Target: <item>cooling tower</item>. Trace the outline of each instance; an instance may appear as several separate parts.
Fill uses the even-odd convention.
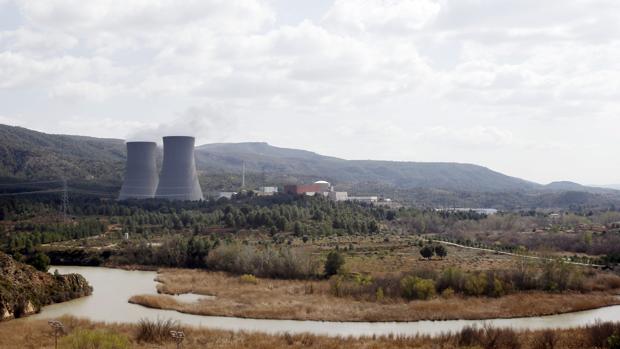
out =
[[[119,196],[119,200],[132,199],[138,199],[153,198],[158,184],[158,176],[156,162],[156,154],[157,148],[155,142],[126,142],[127,152],[127,159],[124,180]]]
[[[195,163],[194,154],[194,137],[178,136],[169,136],[163,138],[164,148],[164,155],[159,184],[156,192],[155,197],[173,200],[190,200],[194,201],[203,199],[203,195],[198,180]]]

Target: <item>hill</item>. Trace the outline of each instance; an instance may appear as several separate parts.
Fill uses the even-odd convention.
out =
[[[559,181],[553,182],[548,184],[544,186],[545,189],[555,191],[574,191],[579,192],[598,193],[603,194],[607,193],[611,193],[616,190],[612,188],[606,188],[591,186],[586,186],[576,183],[568,181]]]
[[[243,162],[245,162],[247,172],[293,175],[323,179],[348,187],[352,184],[365,183],[391,186],[404,189],[429,188],[462,191],[486,191],[490,192],[503,191],[526,191],[540,189],[540,185],[496,172],[484,167],[470,164],[450,163],[428,163],[361,160],[347,160],[321,155],[307,151],[275,147],[265,143],[221,143],[217,144],[209,144],[198,147],[196,153],[199,168],[239,173]]]
[[[196,159],[202,187],[205,192],[216,190],[238,190],[241,180],[241,168],[245,161],[247,171],[246,180],[250,187],[308,182],[323,179],[335,184],[338,190],[348,191],[358,195],[381,194],[418,205],[439,206],[491,207],[511,209],[539,207],[583,207],[620,205],[620,192],[612,189],[589,187],[569,182],[558,182],[542,185],[506,175],[478,165],[457,163],[405,162],[365,160],[348,160],[322,155],[309,151],[276,147],[262,142],[220,143],[201,145],[196,148]],[[14,181],[60,179],[63,175],[70,179],[72,187],[99,192],[105,191],[111,196],[117,195],[121,182],[126,154],[123,140],[47,134],[19,127],[0,125],[0,175],[4,184],[0,188],[0,192],[8,189],[6,183]]]
[[[19,127],[0,125],[0,177],[20,179],[58,179],[64,175],[73,179],[101,181],[118,181],[122,171],[125,154],[124,140],[115,139],[102,139],[82,136],[56,135],[47,134]]]

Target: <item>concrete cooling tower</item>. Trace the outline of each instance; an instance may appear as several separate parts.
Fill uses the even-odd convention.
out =
[[[119,200],[134,199],[140,199],[153,198],[158,184],[158,176],[156,162],[156,154],[157,148],[155,142],[126,142],[127,152],[127,159],[124,180],[119,196]]]
[[[164,148],[164,155],[159,184],[156,192],[155,197],[173,200],[189,200],[194,201],[203,199],[203,195],[198,180],[195,163],[194,154],[194,145],[195,141],[194,137],[178,136],[169,136],[163,138]]]

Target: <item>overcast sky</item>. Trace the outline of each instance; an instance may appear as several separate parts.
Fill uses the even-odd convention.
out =
[[[164,134],[189,134],[198,137],[198,143],[259,141],[351,159],[378,159],[412,161],[440,161],[476,163],[510,175],[544,183],[556,180],[571,180],[589,184],[620,183],[620,0],[298,0],[101,0],[0,0],[0,122],[50,132],[121,138],[156,140]]]

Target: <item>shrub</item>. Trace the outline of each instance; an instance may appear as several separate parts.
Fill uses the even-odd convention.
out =
[[[377,302],[379,302],[383,301],[384,297],[384,292],[382,287],[378,287],[376,293],[376,297],[375,297]]]
[[[459,269],[454,267],[448,267],[443,271],[437,281],[437,290],[442,291],[450,287],[453,291],[459,292],[463,291],[466,279],[466,273]]]
[[[434,249],[434,253],[439,257],[443,259],[444,258],[447,256],[447,250],[445,246],[440,244],[441,245],[436,245]]]
[[[100,330],[76,330],[71,334],[62,338],[60,341],[60,348],[67,349],[121,349],[130,348],[130,344],[128,338],[123,335]]]
[[[428,245],[421,248],[420,251],[421,256],[426,259],[431,259],[435,252],[434,253],[434,248]]]
[[[243,283],[250,284],[254,284],[254,285],[258,284],[258,280],[254,275],[250,274],[245,274],[241,276],[240,277],[240,282]]]
[[[558,339],[556,334],[553,330],[549,329],[542,332],[534,339],[533,344],[533,349],[555,349]]]
[[[607,340],[620,330],[619,326],[613,323],[609,322],[604,322],[598,321],[594,324],[586,327],[587,338],[590,342],[584,344],[590,347],[602,348],[609,344]]]
[[[161,319],[154,321],[146,319],[141,319],[138,324],[137,336],[136,337],[138,341],[142,342],[157,343],[161,343],[169,339],[170,331],[178,329],[178,324],[170,319],[165,320]]]
[[[447,299],[453,298],[455,293],[453,289],[451,288],[445,288],[447,289],[443,290],[441,294],[442,298]]]
[[[479,296],[484,294],[486,289],[487,283],[487,277],[483,274],[469,274],[466,279],[465,283],[464,288],[465,293],[470,296]]]
[[[403,297],[409,300],[418,299],[423,300],[427,300],[435,295],[435,284],[433,280],[427,279],[423,279],[418,277],[412,276],[405,276],[401,281],[401,285],[402,293]]]
[[[607,339],[608,345],[610,349],[620,349],[620,332],[616,331],[614,334]]]
[[[504,295],[505,293],[505,289],[503,284],[501,280],[494,276],[492,276],[491,280],[488,281],[493,281],[489,283],[489,288],[488,292],[489,296],[494,297],[500,297]]]
[[[337,251],[332,251],[327,255],[327,259],[324,266],[324,272],[327,277],[337,274],[345,262],[344,257]]]
[[[225,271],[237,274],[250,274],[262,277],[266,277],[288,279],[306,279],[316,276],[317,264],[316,260],[306,253],[295,251],[288,247],[277,248],[267,247],[262,248],[238,244],[220,245],[211,252],[206,260],[209,269]]]
[[[29,259],[28,263],[40,271],[47,272],[49,268],[50,260],[50,259],[45,253],[41,252],[37,252],[31,259]]]

